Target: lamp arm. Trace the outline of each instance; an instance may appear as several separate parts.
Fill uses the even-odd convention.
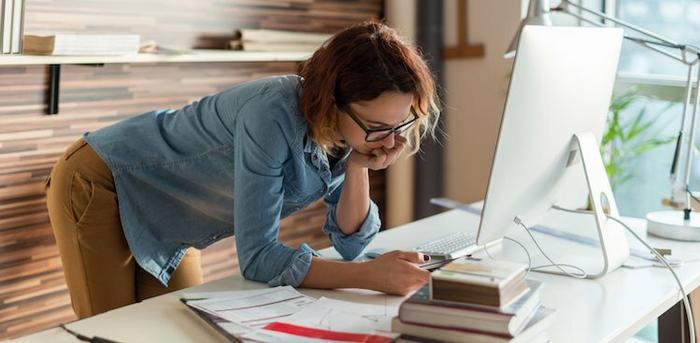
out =
[[[579,5],[574,4],[567,0],[563,0],[558,6],[551,9],[553,11],[565,13],[580,20],[595,26],[602,27],[606,26],[571,11],[567,7],[569,5],[603,19],[608,20],[630,30],[634,31],[652,38],[653,40],[625,35],[624,38],[685,64],[690,65],[697,63],[700,56],[700,50],[691,45],[680,44],[633,25],[606,15],[602,13],[591,10]],[[657,46],[679,50],[681,55],[679,56],[658,47]],[[695,56],[693,60],[688,59],[688,52],[691,56]]]
[[[685,167],[686,168],[685,173],[684,185],[686,194],[685,195],[685,209],[691,209],[690,198],[688,193],[689,189],[688,188],[690,180],[691,169],[692,163],[692,158],[694,155],[694,141],[696,133],[697,125],[698,114],[700,103],[700,94],[696,94],[695,98],[695,102],[693,106],[692,118],[690,130],[690,135],[689,140],[687,144]],[[695,82],[695,86],[696,90],[700,90],[700,68],[698,68],[698,75]]]
[[[660,48],[653,46],[651,41],[635,38],[625,35],[624,38],[634,42],[647,48],[655,51],[668,57],[678,61],[682,63],[687,64],[692,63],[688,61],[683,57],[680,57],[673,54]],[[600,27],[605,27],[600,23],[596,22],[572,12],[568,11],[568,10],[559,7],[551,9],[553,11],[562,12],[567,14],[592,25]],[[657,45],[657,42],[652,43]],[[692,61],[693,63],[696,61]]]
[[[688,68],[688,76],[686,82],[686,91],[683,109],[681,127],[676,142],[671,170],[672,191],[671,196],[671,203],[675,206],[682,206],[690,210],[690,199],[687,193],[688,189],[692,159],[694,152],[694,141],[696,133],[697,118],[700,105],[700,95],[695,95],[695,102],[690,117],[690,128],[685,128],[691,103],[691,93],[693,86],[692,78],[693,68],[700,62],[700,49],[692,45],[680,44],[674,41],[600,12],[592,10],[568,0],[561,0],[559,5],[550,11],[562,12],[594,26],[605,27],[603,23],[592,20],[570,10],[569,6],[591,15],[611,22],[626,29],[645,36],[645,38],[633,37],[624,34],[624,38],[685,64]],[[698,67],[698,79],[695,82],[695,88],[700,90],[700,67]],[[675,49],[678,53],[671,52],[667,49]],[[679,165],[682,161],[684,165],[682,169]]]
[[[576,8],[582,11],[596,16],[612,22],[617,24],[621,26],[652,38],[665,43],[676,46],[684,46],[672,40],[626,22],[616,18],[612,17],[600,12],[592,10],[578,4],[574,3],[569,0],[561,0],[561,3],[555,8],[571,13],[566,7],[569,6]],[[696,53],[700,53],[700,52],[694,49]]]

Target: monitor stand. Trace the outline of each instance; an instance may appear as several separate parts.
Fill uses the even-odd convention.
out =
[[[602,276],[622,266],[629,256],[630,252],[624,229],[621,225],[608,219],[608,216],[620,218],[614,197],[595,136],[591,132],[576,133],[573,137],[573,151],[580,154],[582,165],[590,195],[589,199],[591,209],[595,218],[600,246],[602,252],[604,265],[602,270],[595,274],[589,274],[587,278],[594,279]]]

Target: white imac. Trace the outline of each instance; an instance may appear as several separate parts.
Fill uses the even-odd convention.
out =
[[[619,216],[615,202],[599,150],[613,88],[624,31],[617,28],[598,28],[527,26],[522,31],[515,59],[477,236],[477,244],[481,246],[502,238],[517,225],[514,220],[518,218],[529,227],[538,224],[545,213],[553,207],[576,208],[585,204],[590,193],[604,265],[599,272],[587,274],[589,278],[599,277],[621,266],[629,255],[629,247],[622,226],[608,224],[607,215]]]

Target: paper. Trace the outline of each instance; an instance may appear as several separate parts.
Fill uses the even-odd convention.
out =
[[[313,303],[316,299],[304,295],[289,286],[267,289],[263,292],[240,291],[241,293],[230,293],[226,296],[199,300],[193,300],[188,302],[191,306],[241,326],[252,328],[260,327],[266,324],[297,312],[309,304]]]
[[[215,298],[241,298],[247,296],[267,293],[270,292],[270,288],[264,288],[256,289],[233,291],[223,291],[201,292],[188,292],[182,293],[181,298],[188,300],[204,299]],[[289,286],[279,287],[280,288],[293,288]]]
[[[186,293],[182,298],[199,299],[186,301],[188,305],[221,319],[217,324],[227,332],[244,341],[273,342],[293,343],[298,342],[315,342],[320,343],[329,342],[370,341],[378,343],[390,342],[398,335],[391,332],[391,318],[397,315],[398,308],[384,305],[361,304],[325,298],[317,299],[303,295],[292,287],[287,286],[268,289],[239,291]]]
[[[314,342],[352,341],[364,339],[370,337],[374,340],[390,342],[397,335],[391,332],[391,318],[397,315],[398,308],[381,305],[358,304],[323,297],[292,315],[280,319],[262,329],[257,330],[246,333],[242,337],[246,339],[277,342],[293,342],[302,338],[302,341],[309,341],[310,338],[314,338]]]

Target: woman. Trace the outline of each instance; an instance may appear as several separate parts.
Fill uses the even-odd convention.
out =
[[[178,110],[156,110],[86,134],[69,148],[54,167],[50,178],[47,202],[74,310],[82,318],[202,282],[199,250],[225,237],[235,235],[241,272],[245,278],[265,282],[270,286],[287,285],[315,288],[367,288],[393,294],[406,294],[427,282],[428,272],[416,266],[425,258],[418,253],[393,251],[367,263],[324,260],[304,243],[297,250],[280,244],[277,239],[280,219],[323,197],[329,211],[323,229],[344,260],[354,260],[374,237],[380,226],[377,207],[369,198],[368,169],[379,170],[390,166],[407,146],[415,153],[423,136],[433,130],[438,113],[434,84],[429,69],[416,51],[400,40],[394,30],[378,22],[368,22],[346,29],[331,38],[299,67],[298,75],[270,77],[248,82],[203,98]]]

